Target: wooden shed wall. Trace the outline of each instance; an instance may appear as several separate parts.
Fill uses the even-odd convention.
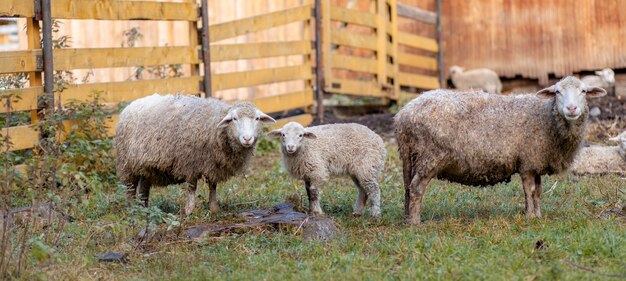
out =
[[[444,0],[442,6],[444,59],[446,68],[454,64],[468,68],[487,67],[493,69],[502,76],[510,77],[517,75],[538,79],[543,84],[547,83],[549,73],[559,77],[585,70],[593,70],[606,67],[619,68],[626,68],[626,0]]]

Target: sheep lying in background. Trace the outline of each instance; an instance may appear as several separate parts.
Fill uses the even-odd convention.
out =
[[[591,75],[585,76],[581,79],[586,85],[594,87],[599,87],[607,90],[610,95],[614,95],[615,77],[614,71],[609,68],[602,69],[604,70],[595,71],[595,75]]]
[[[239,102],[231,106],[219,100],[177,95],[160,96],[156,94],[133,101],[121,113],[116,129],[115,141],[117,152],[117,174],[121,181],[129,187],[129,197],[134,198],[137,189],[147,207],[151,185],[162,186],[187,182],[190,186],[185,209],[185,214],[190,214],[194,209],[197,181],[204,176],[210,188],[210,210],[216,212],[219,208],[216,191],[217,184],[241,173],[252,156],[260,133],[262,123],[275,123],[274,119],[260,111],[254,104],[247,102]]]
[[[618,142],[619,152],[619,153],[623,158],[626,162],[626,131],[623,132],[617,136],[609,139],[609,140],[613,141]]]
[[[587,147],[583,147],[571,167],[571,172],[576,175],[605,175],[609,174],[622,175],[626,176],[626,158],[619,154],[623,154],[623,150],[618,146],[604,146],[594,145]]]
[[[502,93],[502,85],[497,73],[489,69],[484,68],[480,69],[475,69],[464,71],[464,68],[457,66],[452,66],[449,71],[452,82],[456,89],[463,90],[481,89],[489,93],[498,94]]]
[[[281,140],[281,152],[283,163],[287,171],[295,178],[304,180],[309,202],[309,209],[311,214],[323,214],[319,201],[319,192],[323,184],[332,176],[349,175],[358,189],[358,196],[356,200],[353,213],[360,216],[363,212],[366,204],[370,206],[370,214],[374,217],[380,217],[380,188],[377,179],[383,170],[386,157],[386,150],[382,138],[366,127],[358,124],[340,124],[324,125],[305,128],[296,122],[290,122],[282,128],[271,131],[268,135]]]
[[[491,185],[509,180],[513,174],[519,173],[522,179],[526,202],[526,216],[531,217],[541,217],[540,200],[542,185],[540,175],[559,173],[567,169],[573,161],[583,141],[589,109],[585,98],[606,95],[605,90],[597,87],[589,87],[575,77],[566,77],[554,85],[531,95],[503,96],[477,92],[457,93],[446,90],[435,90],[427,92],[416,98],[399,111],[395,118],[396,134],[403,166],[405,193],[405,213],[408,224],[416,224],[420,222],[421,201],[431,178],[438,178],[469,185]]]

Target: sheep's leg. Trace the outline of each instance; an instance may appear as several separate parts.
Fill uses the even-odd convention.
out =
[[[211,212],[218,212],[220,208],[219,207],[218,201],[217,198],[217,184],[215,183],[209,182],[210,193],[209,196],[209,208]]]
[[[535,189],[533,194],[534,212],[535,216],[539,218],[542,216],[540,204],[542,191],[542,187],[541,176],[539,175],[535,175],[535,180],[534,178],[535,184]]]
[[[415,224],[419,224],[421,220],[420,214],[421,210],[421,202],[426,190],[428,184],[432,178],[432,176],[425,176],[421,177],[417,174],[413,179],[408,187],[408,191],[405,187],[405,192],[408,196],[408,202],[405,202],[405,217],[407,224],[413,225]]]
[[[127,199],[129,206],[135,201],[136,197],[138,182],[139,181],[134,181],[129,185],[127,187]]]
[[[378,183],[375,179],[371,180],[364,180],[360,181],[362,186],[363,186],[367,195],[367,203],[370,208],[370,215],[373,217],[380,217],[381,212],[380,207],[380,188]]]
[[[536,189],[535,186],[535,176],[533,175],[522,175],[522,181],[525,197],[525,212],[527,217],[530,218],[534,218],[535,214],[534,209],[535,211],[534,202],[534,194]]]
[[[189,184],[185,209],[185,215],[188,216],[192,213],[195,206],[195,202],[197,186],[197,181]]]
[[[358,194],[353,208],[353,215],[357,215],[359,216],[363,214],[366,205],[367,199],[367,192],[357,178],[353,177],[352,178],[352,179],[354,183],[357,187]]]
[[[405,190],[405,212],[409,209],[410,195],[410,189],[411,181],[415,175],[412,167],[412,163],[410,155],[410,151],[404,151],[408,149],[400,149],[400,155],[402,159],[403,177],[404,184]]]
[[[151,184],[149,181],[144,178],[141,178],[138,183],[137,189],[141,199],[144,203],[144,206],[147,208],[149,205],[149,196],[150,192]]]
[[[323,212],[320,206],[319,199],[319,190],[317,186],[310,183],[310,181],[305,181],[305,186],[306,188],[309,201],[309,210],[310,214],[317,215],[321,215],[324,213]]]

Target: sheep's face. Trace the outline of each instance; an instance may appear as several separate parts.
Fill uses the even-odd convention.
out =
[[[303,139],[308,138],[316,138],[315,134],[314,134],[305,128],[300,124],[295,122],[291,122],[287,124],[282,128],[274,130],[267,134],[271,137],[280,138],[281,142],[282,149],[289,154],[293,154],[301,147]]]
[[[453,75],[463,73],[464,69],[464,68],[455,65],[455,66],[450,67],[449,71],[450,75]]]
[[[218,125],[218,127],[228,127],[230,137],[235,139],[244,147],[249,148],[255,145],[261,130],[262,123],[275,123],[275,120],[249,104],[242,106],[237,104],[230,108],[226,116],[222,119]]]
[[[544,98],[554,98],[558,111],[566,120],[571,121],[578,120],[584,110],[587,106],[586,97],[598,97],[606,95],[606,91],[601,88],[588,86],[580,80],[572,76],[567,76],[552,86],[537,92],[537,96]]]
[[[626,153],[626,131],[624,132],[623,132],[619,135],[615,137],[609,139],[609,140],[618,142],[618,146],[619,146],[623,153]]]
[[[615,82],[615,75],[613,70],[609,68],[605,68],[607,69],[600,70],[595,72],[603,81],[609,84],[614,84]]]

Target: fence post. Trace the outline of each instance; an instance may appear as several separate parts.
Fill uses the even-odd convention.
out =
[[[325,82],[324,75],[324,68],[329,67],[330,65],[323,63],[323,56],[322,35],[325,35],[323,30],[322,16],[322,0],[315,0],[315,24],[316,68],[316,87],[317,113],[319,122],[322,123],[324,122],[324,107],[323,103],[324,95]],[[327,52],[328,53],[325,54],[328,58],[331,54]],[[330,32],[329,28],[324,32],[329,33]],[[328,9],[330,5],[325,5],[325,8]],[[329,45],[330,43],[328,40],[325,44]],[[324,19],[329,21],[331,19]],[[324,2],[328,2],[327,0]]]
[[[442,16],[441,9],[441,0],[437,0],[436,5],[437,20],[436,21],[436,34],[438,47],[437,62],[438,64],[440,88],[447,88],[447,85],[444,74],[443,52],[442,39],[442,25],[441,21]]]
[[[205,97],[212,97],[211,74],[211,69],[210,46],[209,21],[208,22],[209,13],[208,0],[202,0],[201,4],[202,26],[202,49],[204,69],[204,84]]]

